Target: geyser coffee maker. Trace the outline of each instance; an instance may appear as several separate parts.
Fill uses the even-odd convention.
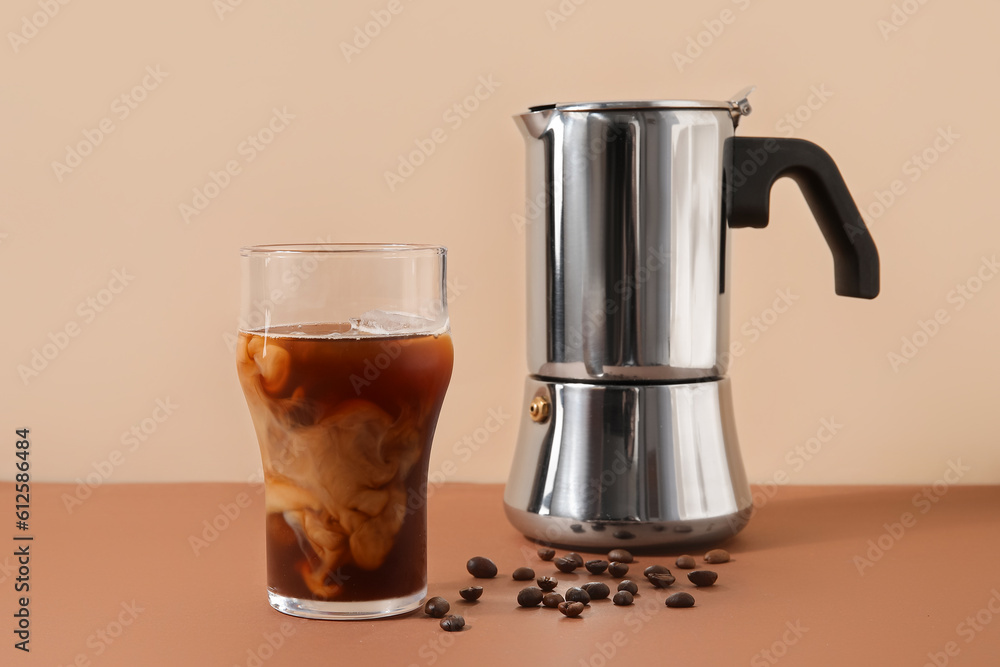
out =
[[[837,294],[870,299],[879,293],[879,261],[876,247],[834,162],[822,148],[803,140],[733,136],[741,116],[749,114],[748,89],[733,101],[656,101],[541,105],[516,118],[527,144],[527,278],[529,374],[516,453],[504,495],[508,519],[528,537],[547,543],[583,548],[673,546],[719,541],[740,531],[749,516],[752,503],[735,432],[725,352],[729,350],[729,228],[767,226],[770,185],[783,175],[797,181],[833,254]]]

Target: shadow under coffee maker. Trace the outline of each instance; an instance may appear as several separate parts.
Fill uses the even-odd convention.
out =
[[[725,352],[729,350],[729,228],[767,226],[770,189],[775,179],[787,176],[797,182],[833,254],[836,293],[870,300],[879,293],[879,261],[876,247],[834,161],[819,145],[797,139],[734,136],[740,118],[750,113],[750,88],[731,101],[653,101],[540,105],[515,118],[527,143],[527,339],[529,370],[516,452],[504,497],[507,516],[515,527],[535,541],[578,548],[669,547],[718,542],[739,532],[749,519],[752,502],[735,431]]]

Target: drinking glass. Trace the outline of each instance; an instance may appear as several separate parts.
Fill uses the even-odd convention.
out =
[[[293,616],[328,619],[364,619],[405,613],[418,607],[426,594],[426,496],[429,455],[437,419],[451,377],[453,356],[446,297],[446,248],[424,245],[305,244],[244,247],[241,251],[242,291],[237,370],[260,447],[265,482],[267,589],[271,606]]]

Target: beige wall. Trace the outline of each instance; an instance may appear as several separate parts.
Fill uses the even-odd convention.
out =
[[[402,0],[380,32],[348,59],[339,46],[391,4],[380,0],[350,3],[183,0],[176,2],[9,0],[0,11],[3,157],[0,161],[0,303],[5,329],[0,381],[3,433],[30,426],[36,479],[71,480],[101,467],[110,481],[245,480],[259,467],[254,438],[225,336],[236,327],[239,245],[313,240],[431,242],[449,246],[456,364],[431,463],[457,480],[503,481],[512,455],[524,373],[524,247],[511,216],[523,210],[523,148],[511,116],[532,104],[571,100],[678,97],[719,99],[755,82],[754,113],[741,124],[742,135],[795,134],[828,148],[870,219],[882,260],[882,295],[872,303],[834,297],[830,254],[793,183],[775,186],[771,229],[735,231],[732,337],[746,349],[733,363],[736,409],[745,462],[752,481],[766,481],[785,470],[791,483],[932,482],[960,458],[965,482],[1000,483],[998,432],[1000,280],[991,280],[1000,237],[996,214],[999,4],[992,2],[901,2],[892,32],[893,2],[762,0],[703,2],[443,2]],[[390,190],[383,175],[438,127],[446,138],[414,173]],[[236,173],[204,210],[186,220],[180,210],[230,162]],[[893,368],[888,357],[937,313],[945,321],[908,362]],[[474,455],[456,454],[455,445],[484,426],[492,411],[510,416]],[[811,460],[798,462],[793,451],[823,432],[824,419],[840,425]],[[752,318],[765,318],[778,290],[794,294],[795,304],[763,331]],[[51,339],[64,344],[36,377],[18,374]],[[97,146],[69,171],[52,166],[89,135]],[[280,130],[260,152],[241,143],[270,125]],[[447,111],[478,90],[483,99],[463,118]],[[700,35],[705,47],[680,68],[674,58]],[[876,196],[897,181],[895,201],[880,212]],[[922,171],[910,160],[924,152],[936,160]],[[953,290],[964,283],[980,290],[968,301]],[[47,4],[60,9],[51,19],[38,12]],[[13,478],[9,461],[0,466],[0,479]],[[135,425],[143,439],[122,438]]]

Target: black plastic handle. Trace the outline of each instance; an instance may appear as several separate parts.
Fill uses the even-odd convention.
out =
[[[727,188],[731,195],[728,207],[729,226],[763,228],[768,224],[770,191],[775,179],[788,176],[798,184],[825,238],[834,258],[835,286],[838,295],[872,299],[878,295],[880,288],[880,267],[877,249],[838,168],[827,152],[817,145],[804,140],[755,137],[735,137],[730,140],[731,170],[727,175]]]

